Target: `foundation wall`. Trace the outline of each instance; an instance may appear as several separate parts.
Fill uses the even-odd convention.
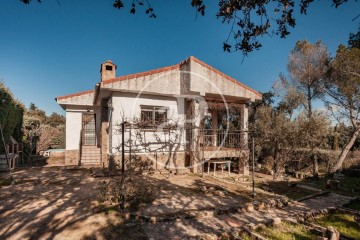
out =
[[[65,150],[65,164],[68,165],[78,165],[79,161],[79,150]]]

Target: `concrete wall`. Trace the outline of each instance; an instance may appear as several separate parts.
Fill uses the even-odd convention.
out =
[[[114,90],[120,90],[118,89],[124,90],[137,91],[150,93],[165,94],[167,95],[172,94],[180,94],[180,73],[179,69],[173,69],[175,70],[170,70],[157,73],[156,71],[150,75],[145,75],[140,73],[135,75],[131,78],[127,79],[123,79],[120,81],[110,82],[106,82],[102,83],[102,88]]]
[[[96,115],[96,123],[97,141],[99,144],[101,126],[100,125],[100,108],[96,107],[86,108],[82,106],[77,106],[79,107],[70,107],[66,109],[66,150],[79,150],[81,133],[80,135],[80,133],[82,128],[82,114],[85,113],[95,113]]]
[[[126,121],[131,122],[136,118],[140,119],[141,110],[140,106],[143,105],[168,107],[168,120],[175,122],[180,122],[182,123],[185,116],[184,107],[184,98],[179,98],[144,94],[140,95],[133,93],[117,92],[112,94],[112,100],[113,110],[111,122],[112,134],[111,141],[108,145],[112,145],[112,154],[119,154],[119,148],[121,145],[121,129],[120,125],[124,118]],[[176,133],[170,134],[170,140],[168,133],[151,131],[145,132],[141,132],[142,143],[140,143],[139,138],[137,143],[139,152],[145,152],[144,146],[146,145],[147,149],[151,151],[166,150],[162,147],[168,144],[169,141],[174,141]],[[132,132],[132,141],[136,139],[135,129]],[[125,134],[125,142],[128,141],[130,132]],[[184,133],[181,134],[182,144],[185,138]],[[137,149],[133,148],[134,152]]]
[[[189,65],[190,63],[191,78],[190,85],[188,90],[192,92],[199,92],[203,96],[210,94],[220,95],[227,96],[236,97],[246,99],[251,99],[251,101],[255,101],[255,99],[262,99],[257,95],[249,90],[244,86],[239,85],[239,83],[235,80],[231,80],[227,78],[227,76],[215,69],[210,66],[206,67],[194,60],[190,60]]]

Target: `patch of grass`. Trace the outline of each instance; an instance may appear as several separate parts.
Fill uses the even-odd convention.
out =
[[[5,186],[9,186],[11,184],[12,180],[10,179],[8,179],[0,178],[0,187]]]
[[[102,204],[100,204],[97,208],[97,212],[102,212],[106,215],[115,214],[119,213],[119,209],[120,209],[118,205],[106,206]]]
[[[315,219],[314,222],[317,224],[325,227],[332,226],[337,229],[340,233],[352,238],[356,239],[360,239],[360,226],[355,220],[354,215],[352,215],[344,213],[333,213],[324,216],[320,218]]]
[[[239,235],[239,237],[243,240],[252,240],[252,237],[246,232],[241,232]]]
[[[315,239],[320,235],[318,235],[311,230],[300,224],[290,223],[286,222],[282,222],[282,223],[273,227],[269,227],[259,228],[255,231],[264,236],[268,239],[285,240],[310,240]]]
[[[293,186],[288,186],[288,183],[285,181],[275,181],[275,182],[261,183],[257,184],[256,186],[264,190],[271,192],[275,192],[275,194],[285,195],[289,198],[294,200],[308,196],[316,193],[317,192],[306,189]]]

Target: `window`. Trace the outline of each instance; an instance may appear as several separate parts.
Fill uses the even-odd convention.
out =
[[[168,109],[167,107],[155,106],[141,106],[141,122],[147,125],[158,125],[162,123],[167,121],[167,117]]]
[[[113,67],[112,69],[112,66],[106,65],[106,70],[111,71],[112,71]]]

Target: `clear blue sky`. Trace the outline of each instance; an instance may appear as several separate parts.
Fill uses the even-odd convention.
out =
[[[268,91],[280,72],[286,72],[288,54],[298,40],[307,40],[314,42],[321,39],[328,47],[333,57],[338,45],[347,43],[349,33],[357,31],[359,20],[352,21],[360,12],[360,2],[351,1],[337,9],[330,7],[330,1],[315,2],[310,8],[307,16],[297,16],[297,24],[291,35],[285,39],[265,37],[263,41],[263,48],[250,54],[243,62],[241,53],[223,53],[222,44],[228,34],[229,26],[223,24],[215,17],[217,1],[208,1],[206,16],[195,18],[195,11],[190,5],[190,0],[152,1],[158,19],[149,19],[140,8],[134,16],[129,14],[129,9],[117,10],[112,7],[113,0],[74,1],[60,0],[61,6],[54,0],[45,0],[40,5],[35,0],[28,6],[16,0],[0,0],[0,79],[11,89],[15,96],[27,106],[33,102],[48,113],[57,112],[63,114],[62,110],[55,102],[54,97],[92,89],[99,80],[99,69],[102,62],[110,59],[118,65],[117,76],[138,72],[175,64],[192,55],[200,59],[258,91]]]

